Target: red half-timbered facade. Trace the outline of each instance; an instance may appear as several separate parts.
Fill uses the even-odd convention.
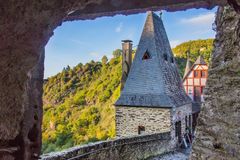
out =
[[[200,102],[200,103],[204,101],[203,95],[203,91],[206,85],[207,78],[208,74],[208,67],[206,63],[202,57],[200,56],[192,66],[191,67],[189,60],[187,63],[184,76],[183,79],[183,85],[188,96],[195,102]]]

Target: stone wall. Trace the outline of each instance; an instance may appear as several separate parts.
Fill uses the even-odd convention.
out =
[[[138,126],[144,126],[145,128],[145,133],[148,134],[166,132],[166,131],[171,132],[172,142],[173,145],[175,145],[177,141],[177,139],[175,135],[175,124],[177,121],[181,121],[182,134],[183,136],[186,130],[185,117],[189,117],[189,115],[192,115],[192,104],[187,104],[180,107],[172,108],[159,108],[137,107],[130,107],[116,106],[116,136],[118,137],[129,136],[138,135]]]
[[[240,14],[238,14],[230,7],[223,8],[219,8],[216,19],[217,32],[216,39],[214,43],[214,50],[209,71],[209,75],[205,92],[205,102],[202,106],[202,110],[199,117],[198,122],[196,139],[193,145],[192,159],[196,160],[205,159],[219,159],[223,160],[240,159]]]
[[[158,108],[138,107],[127,107],[119,106],[121,107],[116,106],[116,136],[118,137],[129,136],[138,135],[138,126],[144,126],[145,128],[145,132],[146,134],[157,133],[163,132],[170,131],[171,122],[170,121],[170,109],[166,108]]]
[[[192,104],[186,104],[184,105],[176,108],[171,111],[171,133],[172,143],[175,144],[177,143],[177,138],[175,134],[175,124],[177,121],[181,121],[181,128],[182,134],[183,136],[186,132],[186,126],[185,119],[186,115],[188,118],[190,114],[192,118]],[[188,120],[187,124],[189,122]]]
[[[145,135],[132,137],[122,138],[114,140],[97,142],[98,143],[93,143],[88,145],[78,146],[61,152],[57,152],[44,155],[42,157],[43,160],[65,160],[69,159],[74,160],[134,160],[145,159],[154,156],[163,154],[168,152],[173,151],[173,148],[169,142],[170,140],[170,132],[155,134],[149,135]]]

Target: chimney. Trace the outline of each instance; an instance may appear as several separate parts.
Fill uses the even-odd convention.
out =
[[[121,87],[121,91],[124,87],[124,85],[126,81],[131,67],[132,61],[132,41],[130,40],[122,40],[122,72]]]

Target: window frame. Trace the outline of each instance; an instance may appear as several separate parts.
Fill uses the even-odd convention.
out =
[[[145,133],[145,126],[140,125],[139,127],[138,125],[138,135],[141,135]]]
[[[143,55],[142,60],[147,60],[151,59],[151,55],[148,51],[147,49]]]

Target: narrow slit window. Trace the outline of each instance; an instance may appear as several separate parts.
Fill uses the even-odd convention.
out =
[[[150,53],[147,51],[146,51],[143,56],[142,60],[146,60],[151,58]]]
[[[163,54],[163,57],[166,62],[168,59],[167,54]]]
[[[138,126],[138,134],[140,135],[145,133],[145,127],[143,126]]]

